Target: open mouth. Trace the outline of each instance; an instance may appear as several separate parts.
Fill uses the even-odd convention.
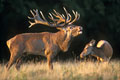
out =
[[[82,34],[82,29],[80,29],[78,33],[81,34]]]

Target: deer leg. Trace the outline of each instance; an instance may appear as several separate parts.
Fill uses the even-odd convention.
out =
[[[104,59],[100,58],[100,61],[103,62],[104,62]]]
[[[109,63],[111,58],[110,56],[108,59],[107,57],[107,62]]]
[[[16,66],[15,66],[18,71],[20,68],[21,63],[22,65],[22,57],[19,57],[16,62]]]
[[[8,63],[7,61],[6,68],[8,67]]]
[[[99,63],[101,62],[101,58],[99,57],[97,57],[98,64]]]
[[[47,60],[48,66],[50,70],[53,70],[52,58],[51,55],[47,55]]]
[[[20,56],[21,55],[17,55],[20,53],[16,52],[18,53],[11,53],[10,59],[7,65],[6,66],[7,70],[11,69],[10,68],[16,61]]]
[[[11,55],[10,60],[7,65],[6,67],[8,71],[12,65],[13,65],[17,58],[13,56],[12,57]]]
[[[98,56],[97,59],[98,63],[100,60],[100,58]]]

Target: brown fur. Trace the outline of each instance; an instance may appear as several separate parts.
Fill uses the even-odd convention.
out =
[[[16,61],[17,65],[16,63],[16,68],[19,69],[20,67],[20,65],[22,61],[21,62],[21,57],[22,57],[24,53],[38,55],[42,55],[47,57],[48,65],[50,69],[53,69],[52,61],[56,54],[61,50],[65,52],[67,51],[73,38],[78,35],[81,34],[82,27],[78,26],[76,26],[72,28],[70,27],[72,26],[69,26],[55,33],[46,32],[38,33],[27,33],[19,34],[7,41],[7,45],[9,49],[11,54],[10,59],[6,67],[7,67],[8,70]]]
[[[84,49],[81,53],[80,56],[81,58],[87,55],[91,55],[96,57],[98,61],[109,61],[112,56],[113,52],[113,51],[112,47],[108,41],[104,40],[100,40],[97,44],[97,46],[95,46],[95,40],[90,41],[87,45],[86,45]]]

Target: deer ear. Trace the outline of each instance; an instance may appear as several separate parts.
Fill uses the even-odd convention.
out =
[[[93,39],[90,41],[90,46],[94,46],[96,41]]]

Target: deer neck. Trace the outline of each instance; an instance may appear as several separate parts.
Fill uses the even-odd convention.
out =
[[[64,31],[60,31],[56,33],[56,35],[57,41],[56,39],[58,46],[59,44],[60,49],[65,52],[67,51],[72,41],[72,37],[70,33],[69,35],[68,33]]]
[[[103,49],[101,48],[94,47],[93,50],[92,55],[98,57],[96,56],[102,57],[103,55],[102,56],[103,52]],[[102,53],[102,54],[101,55],[101,53]]]

